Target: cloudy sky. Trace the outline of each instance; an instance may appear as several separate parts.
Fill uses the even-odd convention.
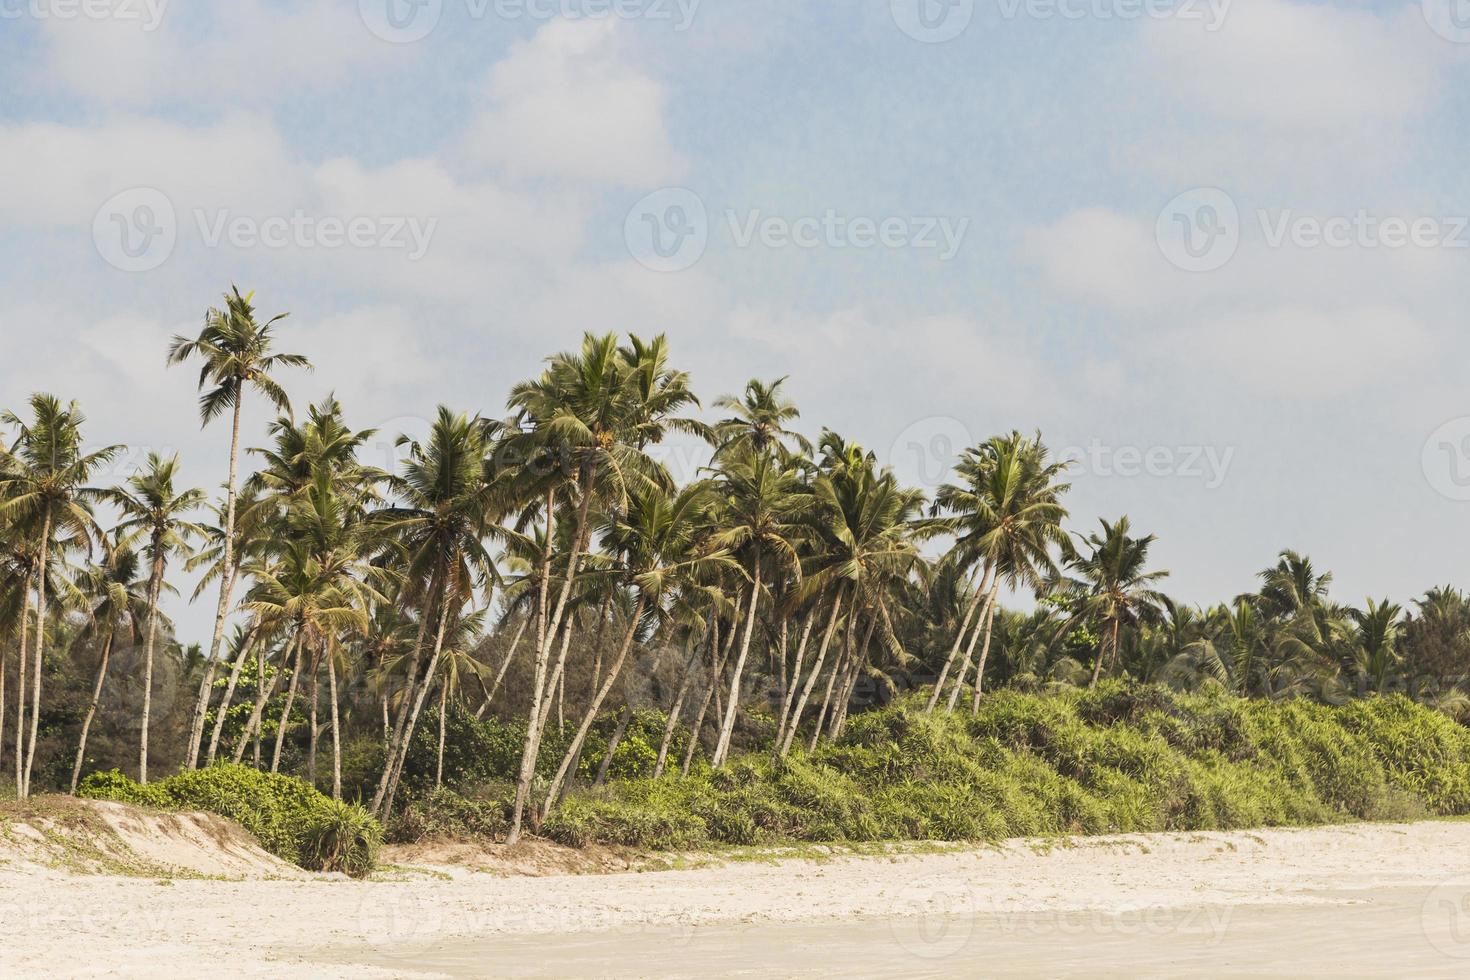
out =
[[[0,405],[16,408],[35,389],[82,400],[94,440],[183,453],[191,481],[213,487],[224,479],[226,429],[199,430],[191,371],[163,368],[168,337],[196,327],[231,281],[254,291],[262,313],[290,311],[281,346],[311,355],[317,372],[284,377],[299,404],[335,390],[357,426],[417,432],[438,403],[500,415],[506,388],[587,331],[666,332],[707,402],[755,377],[786,376],[811,432],[826,424],[872,448],[911,481],[935,484],[955,446],[1002,430],[1040,428],[1051,446],[1075,456],[1074,527],[1123,513],[1160,537],[1157,553],[1177,597],[1204,602],[1240,593],[1282,547],[1299,548],[1336,573],[1340,598],[1410,597],[1439,582],[1470,584],[1470,387],[1465,383],[1470,203],[1470,18],[1444,3],[1250,0],[311,0],[0,0]],[[207,601],[178,615],[202,640],[211,612]]]

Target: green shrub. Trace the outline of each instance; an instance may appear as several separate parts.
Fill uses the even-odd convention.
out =
[[[361,808],[334,801],[295,777],[259,771],[243,765],[221,765],[184,773],[144,786],[115,770],[89,775],[78,789],[82,797],[111,800],[155,808],[204,810],[235,820],[259,839],[264,848],[277,856],[311,870],[338,871],[360,877],[371,871],[382,832],[377,823]]]

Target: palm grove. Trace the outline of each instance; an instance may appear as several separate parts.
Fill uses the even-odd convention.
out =
[[[1339,606],[1308,558],[1287,551],[1261,575],[1258,590],[1206,610],[1169,601],[1143,535],[1124,516],[1084,535],[1066,531],[1067,466],[1051,458],[1040,437],[1011,432],[969,448],[933,499],[901,483],[872,453],[828,429],[809,443],[779,379],[713,401],[708,422],[687,375],[672,366],[665,338],[590,336],[511,391],[503,418],[440,409],[422,440],[400,439],[401,461],[391,473],[362,461],[373,431],[353,429],[333,398],[295,413],[287,389],[308,360],[282,350],[284,318],[260,319],[249,295],[232,289],[193,338],[176,338],[167,361],[198,370],[200,418],[229,452],[222,495],[180,485],[178,459],[155,454],[112,481],[125,447],[89,448],[79,405],[37,393],[22,412],[6,412],[0,455],[0,757],[19,795],[70,788],[87,772],[117,767],[138,778],[230,762],[291,774],[385,816],[402,796],[444,783],[466,725],[498,724],[509,840],[543,821],[570,793],[624,774],[674,780],[754,752],[778,759],[840,738],[851,716],[903,696],[924,712],[978,712],[986,692],[999,686],[1043,692],[1121,678],[1270,699],[1334,701],[1396,689],[1457,715],[1464,701],[1456,682],[1470,649],[1470,599],[1448,587],[1428,592],[1410,613],[1387,601]],[[186,571],[216,615],[206,644],[183,646],[160,605]],[[673,434],[709,443],[712,462],[681,486],[658,460],[657,447]],[[280,413],[256,446],[241,430],[242,407],[257,399]],[[1035,594],[1034,612],[1004,609],[1003,594]]]

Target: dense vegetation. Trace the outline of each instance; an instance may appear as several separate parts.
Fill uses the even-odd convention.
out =
[[[402,836],[458,825],[518,838],[526,822],[563,841],[625,840],[658,845],[781,838],[993,837],[1001,833],[1226,826],[1464,810],[1461,676],[1470,660],[1470,599],[1449,587],[1430,591],[1408,611],[1387,600],[1342,606],[1308,557],[1284,551],[1249,592],[1207,609],[1172,602],[1148,556],[1153,541],[1122,516],[1085,535],[1068,530],[1066,469],[1037,436],[1011,432],[967,448],[933,499],[905,485],[871,452],[827,428],[809,442],[782,381],[755,381],[704,409],[661,338],[590,336],[510,392],[504,417],[442,409],[390,473],[364,460],[373,431],[355,429],[333,398],[295,413],[286,384],[306,359],[276,350],[282,318],[260,322],[249,295],[233,290],[167,358],[199,368],[201,420],[221,429],[222,500],[180,484],[178,459],[155,455],[119,473],[124,447],[89,448],[81,408],[44,393],[0,421],[0,759],[19,794],[87,785],[89,793],[230,810],[223,787],[278,851],[309,863],[323,846],[272,826],[294,787],[360,803]],[[190,572],[215,612],[213,633],[185,644],[160,607]],[[677,477],[659,461],[659,446],[674,437],[708,444],[709,466]],[[241,431],[241,407],[256,399],[280,411],[262,439]],[[1030,595],[1034,610],[1006,609],[1002,602]],[[240,766],[280,777],[254,782]]]

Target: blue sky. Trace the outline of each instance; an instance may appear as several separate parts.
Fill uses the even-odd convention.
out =
[[[933,482],[952,446],[1010,428],[1041,429],[1053,447],[1080,450],[1071,505],[1078,530],[1122,513],[1155,534],[1171,592],[1190,602],[1229,598],[1287,546],[1336,571],[1340,598],[1409,597],[1436,583],[1465,580],[1470,400],[1463,375],[1470,195],[1465,176],[1468,41],[1447,0],[1416,3],[1183,2],[1172,7],[1134,0],[865,0],[836,4],[718,0],[664,2],[621,5],[626,16],[576,16],[588,6],[487,0],[181,3],[105,0],[0,0],[0,403],[12,407],[37,388],[82,400],[96,439],[183,452],[191,480],[212,487],[224,476],[223,430],[199,432],[189,372],[162,368],[168,336],[189,331],[232,280],[255,290],[263,312],[292,311],[282,344],[313,356],[319,370],[287,381],[299,403],[337,391],[355,425],[414,430],[439,402],[498,415],[507,387],[586,330],[666,331],[707,401],[751,378],[786,375],[812,432],[827,424],[871,447],[912,481]],[[698,201],[703,252],[651,269],[637,228],[668,227],[671,187]],[[940,44],[910,36],[921,3],[940,34],[964,28]],[[385,27],[389,1],[415,26],[433,28],[409,41]],[[311,224],[270,247],[250,235],[295,218]],[[890,226],[893,244],[862,246],[862,226]],[[187,630],[203,631],[209,604],[177,612]],[[363,222],[356,245],[333,237],[331,222]],[[1422,226],[1415,242],[1394,244],[1392,221]],[[1203,270],[1168,236],[1189,232]],[[958,235],[951,248],[928,246],[943,227]],[[1323,228],[1349,229],[1336,245],[1317,241]],[[1224,219],[1233,234],[1216,240],[1206,220]]]

